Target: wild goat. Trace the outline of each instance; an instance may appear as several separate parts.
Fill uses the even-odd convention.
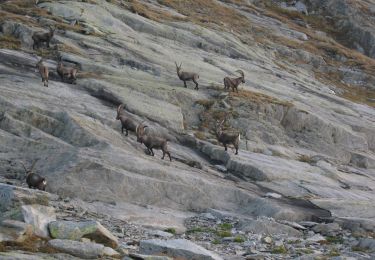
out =
[[[241,70],[239,70],[235,71],[241,74],[241,77],[235,78],[225,77],[224,80],[224,89],[227,89],[232,88],[232,92],[233,90],[233,93],[235,88],[237,93],[238,91],[238,87],[241,83],[245,83],[244,74],[245,73]]]
[[[231,132],[223,131],[222,127],[225,120],[225,118],[220,124],[218,120],[216,127],[216,132],[217,140],[221,143],[222,143],[225,149],[226,152],[227,150],[227,145],[232,144],[236,150],[235,154],[237,155],[238,153],[240,138],[240,133],[238,132]]]
[[[187,88],[186,81],[193,81],[196,85],[195,89],[197,90],[199,89],[197,80],[199,79],[199,75],[197,73],[187,72],[181,70],[182,62],[179,67],[176,62],[175,62],[177,73],[178,76],[180,80],[182,80],[184,83],[184,87]]]
[[[126,134],[124,135],[128,136],[128,130],[135,132],[136,132],[137,126],[136,122],[124,113],[123,107],[124,109],[124,104],[121,104],[117,109],[117,115],[116,120],[120,120],[122,127],[121,131],[124,133],[124,129],[126,130]]]
[[[39,48],[40,43],[46,42],[47,47],[49,48],[50,46],[50,42],[52,38],[54,35],[55,28],[49,27],[49,32],[35,32],[32,36],[33,41],[34,41],[33,45],[33,49],[35,49],[35,47],[37,47]]]
[[[144,125],[142,123],[137,126],[136,132],[137,134],[137,141],[144,144],[147,148],[151,155],[154,156],[153,148],[154,149],[162,150],[164,156],[160,159],[164,159],[166,153],[169,157],[170,161],[172,161],[170,153],[168,150],[167,144],[167,140],[166,139],[155,136],[149,134],[145,134],[145,128],[149,126]]]
[[[43,64],[43,58],[41,58],[39,62],[36,65],[36,67],[39,71],[42,78],[42,82],[43,82],[45,87],[48,87],[48,83],[49,73],[48,67]]]
[[[65,67],[62,62],[61,59],[58,63],[57,68],[56,70],[60,77],[62,82],[66,82],[64,81],[69,80],[71,81],[69,83],[73,84],[76,80],[77,71],[79,71],[75,68],[69,67]]]
[[[26,176],[26,181],[28,185],[29,188],[34,188],[45,191],[47,183],[47,182],[44,178],[33,172],[33,169],[37,161],[36,159],[29,170],[26,169],[25,165],[21,162],[22,165],[25,170]]]

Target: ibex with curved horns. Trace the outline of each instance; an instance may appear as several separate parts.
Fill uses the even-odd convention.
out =
[[[44,178],[37,174],[33,172],[33,170],[37,161],[38,160],[35,160],[32,165],[30,169],[28,170],[22,162],[21,163],[25,171],[26,175],[26,183],[27,183],[29,188],[34,188],[45,191],[45,187],[46,189],[47,182]]]
[[[238,91],[238,87],[241,83],[245,83],[244,74],[245,73],[241,70],[234,71],[237,72],[241,74],[241,77],[235,78],[225,77],[224,80],[224,89],[227,89],[232,88],[232,92],[233,90],[233,93],[235,88],[237,93]]]
[[[197,90],[199,89],[197,80],[199,79],[199,75],[196,73],[190,72],[186,72],[181,70],[182,63],[181,62],[179,67],[176,62],[175,62],[177,73],[178,76],[180,80],[184,82],[184,87],[187,88],[186,81],[192,81],[194,82],[196,86],[195,89]]]
[[[128,131],[136,132],[137,126],[136,122],[125,113],[123,109],[124,108],[124,104],[120,104],[117,109],[117,113],[116,120],[120,120],[122,127],[121,131],[124,133],[124,129],[126,130],[126,134],[124,135],[128,136]]]
[[[238,153],[240,138],[240,134],[239,132],[235,132],[223,131],[222,127],[225,121],[225,119],[220,122],[218,120],[216,126],[216,131],[215,131],[217,138],[218,141],[223,144],[226,152],[227,150],[227,145],[228,145],[232,144],[236,150],[235,154],[237,155]]]
[[[45,42],[48,48],[50,47],[50,42],[52,38],[54,35],[55,28],[49,27],[49,32],[36,32],[32,35],[33,43],[33,49],[35,49],[35,47],[39,48],[40,43]]]
[[[154,156],[153,148],[154,149],[162,150],[163,154],[162,158],[160,159],[164,159],[165,155],[166,154],[167,154],[170,160],[171,161],[172,161],[170,153],[168,150],[167,143],[168,142],[166,139],[149,134],[145,134],[145,128],[149,126],[143,124],[143,121],[142,123],[138,125],[136,130],[137,136],[137,141],[144,144],[147,148],[151,155]]]

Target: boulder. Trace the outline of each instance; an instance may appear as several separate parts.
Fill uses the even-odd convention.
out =
[[[341,232],[341,228],[340,228],[339,224],[335,223],[330,223],[326,224],[319,224],[313,227],[312,229],[315,233],[319,233],[326,236],[336,236],[337,234]]]
[[[148,260],[172,260],[172,258],[165,256],[150,255],[134,254],[133,253],[129,255],[131,258],[131,259]]]
[[[99,222],[95,221],[76,222],[72,221],[56,221],[49,223],[49,231],[52,238],[62,239],[77,240],[81,239],[82,237],[87,238],[91,240],[113,248],[117,248],[118,244],[117,238],[112,234],[103,226]]]
[[[23,214],[21,209],[22,205],[36,204],[48,206],[49,200],[54,197],[54,196],[46,192],[18,187],[10,185],[0,183],[0,221],[6,219],[10,219],[22,221],[24,220]]]
[[[375,220],[371,219],[364,218],[346,217],[341,217],[343,218],[339,218],[335,219],[335,223],[339,224],[343,229],[347,229],[359,235],[361,234],[365,235],[367,232],[371,232],[371,233],[375,232]]]
[[[370,252],[375,252],[375,239],[371,238],[362,238],[364,239],[360,239],[358,245],[357,243],[356,247],[361,249],[364,250],[368,250]]]
[[[56,220],[56,216],[54,208],[35,204],[31,205],[24,205],[21,207],[24,220],[24,222],[32,225],[34,229],[34,233],[38,236],[46,238],[49,238],[48,225],[51,221],[55,221]]]
[[[29,224],[27,224],[23,222],[12,220],[5,220],[1,223],[0,232],[0,243],[3,242],[22,242],[27,238],[33,235],[33,227]]]
[[[61,252],[69,254],[85,259],[93,259],[101,257],[104,255],[104,246],[100,244],[94,243],[87,243],[69,240],[55,239],[48,241],[48,245],[57,250]]]
[[[288,225],[281,224],[271,220],[263,219],[259,219],[257,220],[244,220],[240,221],[239,225],[239,229],[245,232],[250,232],[258,234],[275,235],[284,235],[288,236],[301,237],[302,233]]]
[[[162,254],[175,258],[195,260],[218,260],[222,258],[207,250],[202,247],[197,245],[190,241],[184,239],[164,240],[155,239],[153,240],[144,240],[140,241],[140,246],[139,250],[141,254],[145,254],[149,255],[154,254]]]

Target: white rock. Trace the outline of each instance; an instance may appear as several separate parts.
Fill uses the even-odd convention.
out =
[[[50,237],[48,229],[48,224],[51,222],[56,220],[56,216],[54,208],[40,205],[32,204],[34,205],[23,205],[21,209],[22,209],[23,219],[24,217],[24,222],[32,225],[34,229],[35,234],[41,237],[48,238]]]

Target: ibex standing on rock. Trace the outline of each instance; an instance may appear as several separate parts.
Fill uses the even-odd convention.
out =
[[[36,159],[29,170],[27,170],[25,166],[21,161],[21,163],[25,170],[26,176],[26,181],[28,185],[29,188],[34,188],[45,191],[46,185],[47,185],[47,181],[44,178],[33,172],[33,169],[37,161]]]
[[[58,63],[56,70],[60,77],[62,82],[64,82],[69,79],[71,84],[75,83],[76,79],[77,71],[79,71],[75,68],[67,67],[66,68],[63,64],[61,60]]]
[[[48,48],[50,47],[50,42],[52,38],[54,35],[55,28],[49,27],[49,32],[35,32],[32,36],[33,41],[34,41],[33,45],[33,49],[35,49],[35,47],[39,48],[40,43],[45,42]]]
[[[164,159],[166,153],[169,157],[170,161],[172,161],[170,153],[168,150],[167,144],[167,140],[163,138],[155,136],[149,134],[145,134],[145,130],[144,129],[149,126],[147,126],[142,123],[137,126],[136,132],[137,134],[137,141],[144,144],[147,148],[151,155],[154,156],[153,148],[154,149],[162,150],[164,156],[160,159]]]
[[[235,154],[237,155],[238,153],[240,138],[240,133],[238,132],[231,132],[223,131],[222,127],[225,120],[225,118],[220,124],[218,120],[216,127],[216,132],[217,140],[221,143],[222,143],[225,149],[226,152],[227,150],[227,145],[228,145],[232,144],[236,150]]]
[[[193,81],[196,85],[195,89],[197,90],[199,89],[197,80],[199,79],[199,75],[196,73],[190,72],[186,72],[181,70],[182,62],[179,67],[176,62],[175,62],[177,73],[178,76],[180,80],[184,82],[184,87],[187,88],[186,81]]]
[[[122,127],[121,131],[124,133],[124,129],[126,130],[126,134],[124,135],[128,136],[128,130],[133,131],[131,132],[136,132],[137,126],[136,122],[128,116],[125,113],[123,109],[124,108],[124,104],[121,104],[117,109],[117,115],[116,120],[120,120]]]
[[[245,83],[244,74],[245,73],[241,70],[239,70],[235,71],[241,74],[241,77],[235,78],[225,77],[224,80],[224,89],[228,89],[232,88],[232,92],[233,90],[233,93],[235,88],[237,93],[238,91],[238,87],[241,83]]]
[[[43,82],[45,87],[48,87],[48,83],[49,73],[48,67],[43,64],[43,58],[41,58],[39,62],[36,65],[36,67],[39,71],[42,78],[42,82]]]

